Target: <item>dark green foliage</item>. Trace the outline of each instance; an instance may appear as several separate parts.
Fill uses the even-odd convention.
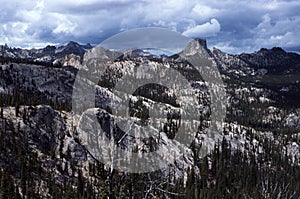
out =
[[[63,67],[59,64],[54,65],[52,62],[45,62],[32,60],[28,59],[17,58],[1,57],[0,55],[0,63],[3,64],[14,63],[21,64],[19,63],[26,64],[30,64],[39,65],[47,67],[56,67],[58,68]]]
[[[137,88],[137,90],[132,94],[135,96],[142,96],[142,97],[150,99],[156,102],[160,102],[162,103],[169,104],[175,107],[179,107],[179,104],[175,101],[177,100],[175,94],[171,95],[167,93],[168,89],[168,88],[165,87],[158,84],[146,84],[141,87]]]
[[[271,148],[262,156],[255,157],[253,154],[247,155],[239,151],[231,151],[230,144],[223,140],[221,146],[217,145],[211,155],[200,160],[198,164],[200,169],[199,174],[196,174],[193,167],[189,172],[186,190],[186,198],[265,198],[269,194],[273,198],[278,198],[281,193],[281,198],[288,198],[294,196],[291,198],[300,198],[299,184],[300,176],[300,166],[290,163],[287,158],[281,156],[279,148],[283,146],[277,146],[273,144],[268,144]],[[208,157],[211,162],[211,167],[208,166]]]

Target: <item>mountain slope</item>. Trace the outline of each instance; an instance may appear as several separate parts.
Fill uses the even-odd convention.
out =
[[[8,198],[101,198],[144,198],[150,197],[174,198],[266,198],[268,194],[275,198],[299,198],[300,132],[299,75],[299,55],[285,52],[280,48],[265,49],[249,54],[231,55],[217,49],[209,50],[205,40],[197,39],[189,44],[180,54],[169,56],[154,56],[139,50],[124,55],[98,47],[85,51],[91,46],[82,46],[74,42],[62,47],[48,47],[37,50],[23,50],[1,46],[2,56],[11,58],[2,63],[0,70],[0,196]],[[123,149],[142,154],[157,150],[167,151],[169,146],[177,154],[183,149],[172,142],[180,127],[190,121],[183,119],[182,114],[190,114],[184,108],[185,104],[195,104],[194,109],[199,110],[198,128],[194,142],[184,148],[185,153],[176,160],[175,164],[164,169],[146,174],[133,174],[118,171],[111,163],[104,164],[98,161],[85,144],[82,134],[91,128],[89,115],[80,123],[78,119],[80,114],[72,110],[72,97],[75,78],[79,70],[96,75],[88,81],[83,78],[78,80],[81,85],[93,85],[95,89],[94,98],[89,100],[90,95],[82,96],[79,106],[89,114],[95,115],[103,130],[105,136]],[[207,156],[201,157],[200,148],[207,141],[212,112],[211,101],[208,84],[195,68],[183,58],[192,53],[209,56],[213,66],[219,69],[226,88],[227,107],[226,118],[221,130],[216,133],[215,145]],[[194,102],[191,96],[176,96],[176,89],[155,84],[143,85],[130,94],[116,86],[121,77],[126,77],[133,82],[144,74],[156,74],[150,72],[161,71],[160,77],[168,77],[161,68],[170,68],[177,71],[187,80],[191,87],[186,89],[186,93],[191,93],[198,99]],[[152,137],[136,141],[134,136],[116,125],[116,121],[127,121],[127,117],[116,114],[114,105],[127,109],[133,126],[137,128],[149,124],[154,133]],[[161,106],[156,112],[167,117],[156,118],[161,127],[151,123],[149,110],[157,105]],[[59,67],[51,67],[42,65],[50,60],[66,63]],[[99,71],[97,58],[104,60],[114,60]],[[36,61],[41,60],[42,64],[32,63],[17,63],[17,58]],[[84,104],[87,100],[94,102],[96,106],[86,110]],[[119,99],[118,104],[110,104],[113,99]],[[122,104],[122,99],[128,99],[128,104]]]

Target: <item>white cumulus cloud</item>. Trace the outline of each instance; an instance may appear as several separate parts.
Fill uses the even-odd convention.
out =
[[[221,30],[221,26],[217,19],[211,19],[211,21],[203,24],[190,27],[187,28],[182,34],[189,37],[208,37],[216,35]]]

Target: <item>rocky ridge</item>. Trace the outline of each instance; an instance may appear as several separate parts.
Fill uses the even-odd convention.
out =
[[[138,50],[125,55],[98,47],[88,50],[89,46],[82,46],[71,41],[66,47],[48,47],[37,50],[23,50],[0,46],[1,57],[28,59],[45,62],[62,62],[62,66],[56,68],[24,63],[4,62],[0,69],[1,113],[1,139],[4,144],[1,150],[1,171],[11,168],[10,173],[20,196],[34,196],[45,198],[56,197],[52,187],[66,186],[62,194],[71,193],[85,180],[82,193],[86,194],[90,189],[98,198],[103,193],[111,194],[112,185],[103,184],[104,178],[113,183],[111,164],[101,165],[83,145],[78,128],[78,115],[71,111],[72,91],[78,69],[83,69],[98,75],[99,79],[92,79],[91,85],[95,87],[95,108],[90,109],[104,127],[107,137],[113,138],[122,147],[130,146],[132,150],[149,152],[158,148],[167,148],[170,139],[174,138],[179,126],[189,121],[181,121],[178,113],[185,114],[181,107],[191,99],[176,97],[174,89],[153,85],[142,87],[134,93],[121,92],[121,96],[129,98],[129,114],[137,127],[149,123],[149,109],[159,102],[161,114],[167,114],[168,118],[162,118],[160,122],[164,124],[161,129],[157,128],[154,130],[162,134],[137,144],[131,135],[123,139],[125,132],[113,125],[115,119],[123,120],[127,118],[117,117],[112,113],[111,100],[117,97],[114,88],[119,78],[126,75],[131,79],[142,74],[137,69],[144,64],[148,69],[155,71],[163,67],[170,67],[178,71],[189,81],[193,88],[190,92],[194,92],[198,99],[197,106],[201,112],[198,123],[199,127],[193,147],[186,147],[185,157],[177,160],[175,165],[159,173],[160,180],[173,177],[186,179],[184,184],[188,183],[186,177],[192,167],[198,174],[200,167],[193,167],[195,162],[201,162],[193,149],[207,139],[207,128],[210,123],[210,98],[207,84],[192,65],[178,55],[168,56],[150,56]],[[205,40],[196,39],[181,53],[187,55],[195,53],[208,54],[213,66],[218,68],[226,87],[227,109],[227,117],[222,127],[224,131],[216,132],[219,142],[225,141],[231,144],[232,151],[239,151],[250,157],[253,155],[258,159],[270,149],[268,143],[277,147],[281,154],[287,158],[291,164],[298,165],[300,152],[299,129],[299,114],[300,106],[297,101],[299,92],[299,71],[300,55],[286,52],[279,48],[266,49],[250,54],[230,55],[217,49],[209,50]],[[94,67],[99,56],[103,59],[114,60],[108,67],[100,70]],[[35,161],[35,167],[29,169],[25,177],[21,165],[29,165],[31,161]],[[261,167],[275,167],[271,160],[259,163]],[[26,154],[27,160],[18,160],[18,153]],[[31,189],[26,189],[22,184],[26,178]],[[14,148],[18,142],[22,143],[20,148]],[[176,146],[172,146],[174,151],[179,151]],[[285,81],[274,81],[279,77]],[[115,189],[119,190],[122,186],[116,185]],[[207,159],[213,159],[210,154]]]

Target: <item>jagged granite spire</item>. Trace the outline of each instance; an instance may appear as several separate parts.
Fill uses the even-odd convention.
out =
[[[200,38],[195,38],[194,40],[200,44],[200,45],[206,49],[207,49],[207,43],[206,39]]]
[[[201,54],[205,54],[209,53],[208,51],[207,44],[205,39],[196,38],[189,42],[185,48],[185,49],[179,54],[183,56],[188,56],[195,55],[197,52]]]

